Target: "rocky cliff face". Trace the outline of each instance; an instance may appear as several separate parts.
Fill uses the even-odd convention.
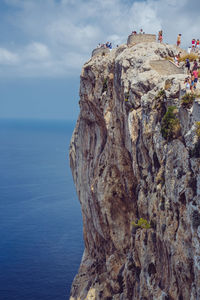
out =
[[[167,56],[172,56],[177,49],[172,47],[155,43],[142,43],[129,48],[123,45],[104,56],[95,56],[85,64],[82,70],[80,88],[80,115],[72,138],[70,150],[70,162],[74,180],[82,208],[85,249],[78,274],[74,280],[71,291],[71,300],[96,299],[132,300],[147,300],[154,299],[195,300],[200,299],[200,162],[198,152],[198,137],[196,133],[196,122],[200,120],[200,106],[197,100],[190,106],[183,106],[180,99],[185,75],[161,75],[151,67],[151,61],[162,59]],[[169,125],[171,119],[167,120],[166,113],[170,108],[175,121],[167,128],[164,121]],[[137,225],[139,219],[141,224],[137,226],[132,225],[133,220]]]

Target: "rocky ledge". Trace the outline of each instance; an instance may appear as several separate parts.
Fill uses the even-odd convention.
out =
[[[82,208],[85,249],[78,274],[75,278],[71,290],[71,300],[97,299],[112,300],[152,300],[195,300],[200,299],[200,162],[199,144],[200,134],[198,128],[200,117],[200,106],[198,100],[192,100],[189,105],[182,102],[185,74],[177,74],[162,75],[153,66],[152,61],[158,61],[174,55],[177,50],[175,46],[153,43],[143,43],[130,47],[123,45],[103,56],[94,56],[83,66],[80,85],[80,113],[71,142],[70,151],[70,163],[77,192]]]

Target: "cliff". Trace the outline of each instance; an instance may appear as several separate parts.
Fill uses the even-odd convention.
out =
[[[152,299],[169,300],[200,300],[200,179],[199,138],[197,132],[197,121],[200,121],[200,104],[196,99],[190,104],[182,104],[183,86],[185,75],[168,68],[168,62],[163,58],[174,55],[177,50],[175,46],[153,43],[142,43],[129,47],[122,45],[107,54],[94,56],[83,66],[80,84],[80,113],[71,142],[70,151],[70,162],[74,180],[82,209],[85,249],[78,274],[74,280],[71,291],[71,300],[98,299],[113,300],[148,300]],[[154,67],[157,61],[161,61],[162,68]]]

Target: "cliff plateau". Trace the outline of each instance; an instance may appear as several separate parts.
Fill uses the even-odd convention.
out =
[[[177,51],[175,46],[153,43],[141,43],[130,47],[122,45],[107,54],[94,56],[83,66],[80,84],[80,114],[72,137],[70,149],[70,165],[82,209],[85,249],[78,274],[73,281],[70,300],[98,299],[111,300],[196,300],[200,299],[200,161],[199,155],[194,155],[194,150],[197,143],[196,122],[200,121],[200,105],[196,98],[190,108],[180,104],[186,75],[153,68],[155,60],[163,62],[165,57],[172,57]],[[163,132],[163,119],[171,106],[177,122],[170,136],[165,136]],[[136,225],[141,218],[146,221],[149,226]],[[132,222],[137,223],[133,227]]]

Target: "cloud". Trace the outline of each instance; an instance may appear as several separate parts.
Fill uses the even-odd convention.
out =
[[[45,61],[50,58],[50,52],[47,46],[41,43],[35,42],[33,42],[26,47],[25,51],[25,55],[26,59],[28,59],[34,61]]]
[[[4,44],[0,45],[0,65],[5,65],[2,72],[0,68],[0,76],[11,76],[11,74],[20,74],[20,76],[69,76],[80,73],[81,66],[90,56],[93,49],[99,43],[110,41],[114,44],[126,43],[127,37],[132,30],[138,30],[141,28],[148,33],[156,33],[162,28],[164,35],[164,41],[175,44],[178,33],[182,33],[182,46],[187,47],[193,37],[198,38],[200,23],[198,16],[198,12],[200,8],[200,2],[197,0],[193,0],[192,5],[190,0],[145,0],[141,1],[121,0],[23,0],[3,0],[8,9],[4,12],[4,18],[0,18],[0,27],[5,29],[6,34],[4,38]],[[7,64],[9,68],[5,69]]]
[[[19,62],[19,58],[17,54],[11,52],[6,49],[2,48],[0,48],[0,64],[5,65],[15,65]]]

